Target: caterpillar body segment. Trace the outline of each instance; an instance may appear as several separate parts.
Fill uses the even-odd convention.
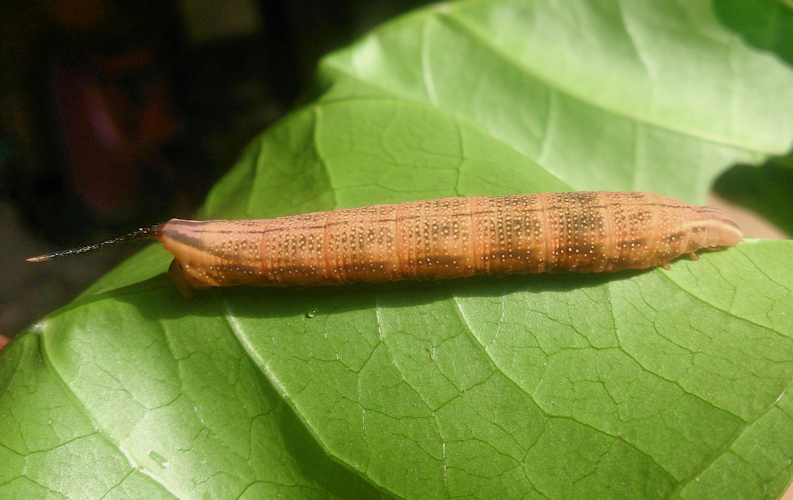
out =
[[[244,284],[258,285],[305,286],[414,279],[435,280],[476,275],[553,272],[604,272],[660,266],[683,254],[691,254],[700,249],[734,245],[741,240],[740,229],[719,210],[706,207],[695,207],[673,199],[646,193],[579,192],[570,193],[469,198],[451,198],[348,209],[261,220],[193,222],[174,219],[164,224],[158,238],[176,258],[170,273],[177,280],[195,288]]]
[[[666,265],[671,259],[703,249],[735,245],[741,240],[741,229],[720,210],[689,205],[674,199],[643,192],[576,192],[494,197],[450,198],[320,212],[262,220],[212,221],[199,222],[177,219],[132,233],[129,239],[156,238],[176,257],[169,270],[182,294],[191,295],[195,288],[235,285],[302,286],[402,280],[435,280],[468,276],[560,272],[606,272]],[[125,241],[123,237],[100,244],[30,259],[39,260],[96,250]]]

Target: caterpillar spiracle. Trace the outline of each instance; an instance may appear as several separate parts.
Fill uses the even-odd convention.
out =
[[[741,241],[741,229],[719,209],[690,205],[674,199],[644,192],[607,192],[599,191],[486,197],[448,198],[336,210],[260,220],[233,220],[197,221],[175,219],[97,244],[27,259],[32,262],[99,250],[137,239],[158,239],[175,258],[169,271],[180,293],[190,297],[196,288],[233,285],[292,286],[326,285],[401,280],[435,280],[470,276],[558,272],[606,272],[666,265],[681,254],[694,254],[698,249],[731,246]]]

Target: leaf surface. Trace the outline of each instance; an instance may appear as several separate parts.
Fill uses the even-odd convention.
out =
[[[793,243],[748,240],[731,249],[673,262],[672,269],[595,275],[552,275],[328,288],[205,290],[193,301],[180,298],[164,275],[171,257],[155,245],[113,271],[72,304],[42,320],[2,352],[0,376],[0,464],[0,496],[11,498],[186,498],[337,497],[628,498],[715,497],[726,491],[753,498],[778,496],[789,483],[793,453],[793,406],[787,390],[793,379]],[[257,138],[206,200],[203,218],[264,217],[417,199],[592,189],[644,189],[701,203],[715,174],[737,161],[756,162],[787,149],[793,135],[793,71],[772,56],[751,48],[718,23],[707,2],[479,2],[438,5],[389,23],[351,47],[325,58],[320,70],[323,95]]]

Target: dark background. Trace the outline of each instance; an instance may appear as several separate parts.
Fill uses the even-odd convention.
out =
[[[138,247],[123,247],[70,259],[37,264],[26,263],[24,258],[97,241],[175,217],[190,217],[202,201],[211,185],[231,167],[244,144],[292,109],[311,99],[311,84],[319,57],[351,42],[376,25],[429,2],[425,0],[1,0],[0,11],[0,343],[40,317],[66,303]],[[791,233],[793,215],[793,159],[772,160],[764,169],[740,166],[718,180],[715,188],[725,199],[752,207]],[[714,7],[725,24],[756,46],[773,52],[790,62],[793,58],[793,46],[789,34],[793,26],[793,11],[772,0],[714,0]]]

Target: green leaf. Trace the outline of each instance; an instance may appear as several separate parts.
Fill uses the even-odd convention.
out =
[[[646,498],[777,497],[790,482],[793,453],[793,403],[787,390],[793,377],[793,242],[752,241],[662,270],[595,275],[553,275],[305,289],[223,289],[202,291],[193,301],[180,298],[164,275],[171,257],[155,245],[119,267],[71,304],[42,320],[2,351],[0,372],[0,498],[208,498],[319,497]],[[207,198],[202,217],[264,217],[415,199],[590,189],[645,189],[701,203],[715,175],[735,162],[757,162],[786,150],[793,139],[793,71],[769,55],[751,48],[720,25],[707,2],[485,1],[438,5],[389,23],[349,48],[326,58],[320,69],[323,95],[260,136]]]
[[[706,1],[577,2],[558,5],[551,1],[477,2],[440,7],[379,31],[348,50],[327,58],[323,67],[330,89],[322,101],[398,100],[389,108],[404,109],[406,100],[475,126],[488,137],[509,145],[575,189],[647,190],[703,204],[712,178],[734,162],[756,163],[770,153],[783,154],[790,150],[793,127],[793,85],[791,69],[770,55],[754,51],[720,26]]]

